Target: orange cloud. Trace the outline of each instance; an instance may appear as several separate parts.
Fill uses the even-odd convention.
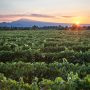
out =
[[[72,18],[76,16],[62,16],[60,17],[67,18]]]
[[[57,18],[54,16],[42,14],[31,14],[30,16],[34,17],[38,17],[49,18]]]
[[[42,18],[42,19],[44,18],[49,19],[49,18],[53,19],[57,17],[49,15],[41,14],[17,14],[15,15],[0,15],[0,19],[1,23],[3,21],[12,21],[23,18],[30,18],[28,19],[33,18],[38,18],[38,19]]]
[[[81,23],[85,23],[89,24],[90,22],[89,16],[90,17],[89,15],[88,17],[82,16],[77,16],[79,17],[75,16],[68,16],[70,15],[64,16],[58,16],[60,15],[55,16],[42,14],[18,14],[14,15],[0,15],[0,22],[7,22],[16,21],[16,20],[24,18],[29,19],[40,21],[53,22],[57,22],[61,23],[59,22],[64,23],[73,23],[77,22],[77,21]]]

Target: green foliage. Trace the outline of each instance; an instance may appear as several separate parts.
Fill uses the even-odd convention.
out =
[[[44,61],[42,62],[50,63],[54,61],[62,62],[62,59],[65,58],[69,61],[67,62],[76,63],[81,63],[81,64],[86,62],[90,62],[90,35],[89,31],[83,31],[76,33],[78,32],[66,31],[47,31],[49,30],[43,31],[33,31],[35,30],[30,31],[26,30],[27,31],[7,31],[9,32],[5,31],[0,32],[0,61],[5,62],[9,61],[9,62],[13,60],[14,61],[34,62],[36,61],[37,62]]]
[[[51,79],[51,80],[55,79],[55,78],[60,76],[61,77],[65,80],[67,80],[68,74],[69,73],[72,71],[72,72],[77,73],[78,73],[78,74],[80,78],[84,78],[87,74],[90,74],[90,64],[86,65],[84,63],[83,65],[75,64],[75,65],[66,61],[66,59],[64,59],[63,63],[54,62],[54,63],[47,64],[43,62],[27,63],[22,62],[18,62],[6,63],[7,64],[3,63],[0,63],[0,72],[4,74],[5,76],[16,80],[19,81],[19,78],[22,77],[23,77],[24,82],[26,82],[31,83],[34,78],[34,77],[38,77],[40,82],[40,79],[41,81],[43,77],[44,78]]]
[[[0,74],[0,89],[3,90],[32,90],[30,85],[29,84],[25,84],[25,83],[21,81],[19,82],[16,81],[11,79],[7,79],[3,74]]]
[[[19,82],[16,81],[11,79],[6,78],[3,74],[0,74],[0,89],[3,90],[43,90],[41,89],[46,90],[89,90],[90,88],[90,82],[89,78],[90,80],[90,75],[87,75],[84,79],[80,79],[77,73],[75,74],[72,72],[70,72],[70,75],[69,73],[67,79],[69,80],[66,81],[64,80],[60,77],[58,77],[54,80],[53,81],[48,79],[43,79],[43,80],[39,82],[38,79],[38,78],[33,79],[32,83],[30,84],[24,82],[22,77],[21,77]]]
[[[47,31],[41,30],[34,30],[30,31],[26,30],[27,31],[0,31],[0,78],[0,90],[90,90],[90,32],[88,31],[82,31],[78,32],[74,31],[69,31],[45,30]],[[39,27],[33,27],[34,29]]]

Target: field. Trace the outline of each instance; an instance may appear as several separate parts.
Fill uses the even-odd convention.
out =
[[[79,31],[59,30],[30,30],[32,31],[26,30],[18,30],[14,31],[0,31],[0,89],[3,90],[90,90],[90,31],[88,30]]]

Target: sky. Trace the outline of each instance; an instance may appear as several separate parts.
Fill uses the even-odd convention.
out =
[[[90,0],[0,0],[0,22],[9,22],[18,20],[23,18],[24,19],[28,19],[40,21],[52,22],[67,23],[75,23],[90,24]]]

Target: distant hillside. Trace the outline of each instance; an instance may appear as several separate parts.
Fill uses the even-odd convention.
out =
[[[0,22],[0,27],[12,27],[10,26],[15,27],[30,27],[34,25],[41,27],[46,26],[56,26],[60,25],[65,26],[70,26],[71,24],[64,23],[60,23],[46,22],[38,21],[25,19],[19,19],[21,20],[14,21],[10,23],[5,22],[1,23]]]
[[[71,26],[73,24],[65,23],[60,23],[48,22],[38,21],[26,19],[21,19],[16,21],[15,21],[8,23],[9,22],[4,22],[0,23],[0,27],[31,27],[35,25],[40,27],[47,26],[60,26],[58,25],[65,26]],[[81,26],[90,26],[90,24],[81,24]]]

